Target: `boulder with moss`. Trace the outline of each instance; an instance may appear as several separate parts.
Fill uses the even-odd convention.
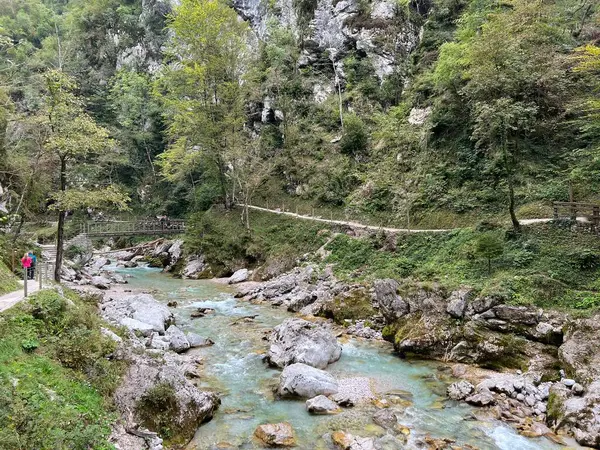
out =
[[[201,423],[211,419],[221,401],[215,393],[201,391],[185,377],[178,361],[165,354],[164,357],[151,357],[148,353],[127,352],[129,367],[114,395],[115,404],[122,415],[130,420],[130,427],[135,428],[137,424],[157,433],[171,442],[186,443],[190,440]]]

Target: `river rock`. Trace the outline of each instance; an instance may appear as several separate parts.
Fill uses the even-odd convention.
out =
[[[234,273],[228,280],[228,284],[234,284],[243,282],[247,280],[249,276],[249,272],[248,269],[243,268],[245,269],[240,269],[235,272]]]
[[[122,265],[127,268],[133,268],[138,267],[138,263],[134,261],[127,261]]]
[[[467,397],[465,400],[466,402],[475,406],[487,406],[494,405],[496,402],[494,395],[490,392],[486,390],[483,390]]]
[[[124,277],[117,273],[112,273],[110,276],[111,280],[118,284],[127,284],[127,281]]]
[[[559,422],[559,426],[569,429],[574,435],[578,443],[585,446],[596,448],[600,448],[600,421],[596,418],[600,417],[600,381],[595,381],[589,385],[587,394],[583,397],[572,397],[568,398],[569,390],[560,397],[561,401],[555,400],[560,396],[553,387],[552,392],[555,397],[554,403],[559,406],[553,407],[560,412]]]
[[[396,415],[392,410],[388,408],[384,408],[377,411],[373,416],[373,421],[378,425],[386,429],[394,430],[398,424],[398,419]]]
[[[183,248],[182,250],[183,241],[179,239],[178,239],[173,242],[173,243],[168,250],[168,254],[170,255],[170,264],[172,265],[178,262],[181,258],[183,254]]]
[[[91,266],[92,271],[96,271],[97,272],[103,267],[109,264],[110,264],[110,260],[104,257],[97,257],[99,258],[95,259]]]
[[[171,312],[166,306],[161,304],[148,294],[137,294],[120,297],[105,299],[101,305],[100,310],[103,317],[108,320],[126,326],[131,329],[143,331],[148,330],[155,331],[164,334],[165,328],[172,324],[174,320]],[[137,322],[134,322],[124,319],[133,319]]]
[[[185,332],[185,336],[190,345],[190,348],[203,347],[210,346],[214,344],[214,343],[211,339],[205,338],[195,333],[189,332]]]
[[[409,313],[410,309],[409,303],[402,298],[398,293],[400,287],[397,281],[390,279],[382,279],[374,281],[374,296],[382,314],[388,322],[392,322]]]
[[[126,327],[130,330],[136,332],[134,331],[140,332],[144,336],[150,336],[153,331],[155,331],[154,326],[129,317],[124,317],[120,320],[119,324]]]
[[[447,388],[447,394],[449,398],[458,401],[463,400],[473,393],[474,389],[475,389],[473,385],[465,380],[453,383]]]
[[[455,318],[463,318],[467,307],[467,302],[471,292],[471,290],[467,289],[463,289],[456,291],[452,292],[448,300],[448,305],[445,311],[450,315]]]
[[[365,438],[351,435],[353,434],[340,431],[335,431],[337,432],[332,433],[331,438],[336,448],[344,450],[376,450],[375,444],[373,438]]]
[[[296,445],[294,434],[292,427],[288,422],[282,422],[284,423],[258,425],[254,433],[255,436],[268,446],[273,447],[292,447]]]
[[[266,359],[269,364],[281,368],[294,363],[302,363],[321,369],[326,368],[328,364],[337,361],[341,355],[342,348],[331,331],[324,326],[301,319],[289,318],[275,328],[269,339],[270,347]]]
[[[108,289],[111,283],[111,280],[103,276],[93,276],[91,279],[90,284],[99,289],[104,290]]]
[[[285,367],[280,377],[278,393],[283,396],[296,396],[308,398],[312,398],[321,395],[330,395],[338,393],[338,384],[334,377],[328,373],[305,364],[300,363],[296,363]]]
[[[173,243],[172,241],[163,241],[158,243],[157,244],[153,252],[152,253],[152,257],[156,258],[160,257],[164,254],[167,254]]]
[[[332,414],[341,411],[337,404],[324,395],[320,395],[306,401],[306,408],[309,413],[316,414]]]
[[[130,261],[135,255],[136,257],[136,253],[128,251],[120,251],[112,254],[112,256],[115,260],[120,261]]]
[[[188,259],[185,266],[181,272],[182,278],[194,279],[198,279],[208,268],[208,267],[203,256],[195,256]]]
[[[145,353],[134,352],[129,348],[124,348],[129,362],[127,371],[113,397],[115,406],[131,427],[141,423],[140,413],[145,404],[144,399],[150,393],[152,389],[160,385],[168,385],[173,389],[175,406],[168,418],[170,431],[183,441],[190,441],[200,424],[210,419],[221,402],[215,393],[201,391],[191,382],[187,380],[177,361],[169,357],[169,353],[164,354],[164,358],[155,358]]]
[[[182,353],[190,348],[190,344],[185,335],[177,326],[172,325],[165,331],[165,336],[169,341],[169,348],[177,353]]]

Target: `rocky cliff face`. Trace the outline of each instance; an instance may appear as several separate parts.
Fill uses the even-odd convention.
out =
[[[337,75],[343,79],[344,75],[342,58],[352,52],[356,52],[368,58],[380,80],[393,73],[406,58],[416,47],[419,41],[420,27],[410,17],[409,10],[420,17],[421,12],[426,15],[427,9],[422,5],[417,9],[417,2],[406,9],[399,7],[397,2],[389,0],[375,0],[369,4],[358,0],[319,0],[308,6],[292,0],[276,0],[271,8],[261,0],[233,0],[232,5],[239,15],[250,23],[259,39],[267,39],[269,32],[269,25],[271,21],[291,30],[296,37],[302,36],[302,54],[298,65],[305,66],[317,61],[326,51],[329,59],[335,64]]]

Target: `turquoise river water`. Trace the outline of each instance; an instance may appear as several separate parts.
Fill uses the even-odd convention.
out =
[[[323,435],[336,430],[343,430],[359,436],[379,436],[386,432],[373,423],[371,417],[376,408],[372,405],[345,409],[339,415],[313,416],[306,413],[304,400],[278,400],[272,395],[281,371],[269,367],[261,360],[268,347],[264,338],[270,330],[292,314],[268,305],[256,305],[234,298],[230,287],[210,281],[179,280],[163,274],[157,269],[142,268],[128,269],[112,268],[127,276],[131,287],[152,293],[161,303],[176,300],[179,306],[173,309],[179,327],[213,339],[215,346],[192,350],[204,358],[200,388],[220,393],[222,404],[212,420],[199,428],[188,450],[210,449],[228,443],[237,448],[261,448],[251,435],[260,423],[289,422],[295,429],[299,449],[328,449]],[[545,438],[530,439],[519,435],[512,428],[498,421],[476,420],[473,415],[477,410],[464,404],[446,400],[445,391],[449,375],[448,366],[431,362],[403,360],[395,356],[387,343],[367,341],[355,338],[341,339],[343,347],[342,358],[326,369],[339,378],[360,376],[370,378],[372,387],[378,396],[395,398],[401,423],[411,430],[407,448],[414,448],[410,443],[419,436],[455,439],[457,445],[469,444],[480,449],[524,450],[541,449],[556,449],[561,447]],[[214,308],[215,313],[191,320],[189,315],[198,307]],[[234,323],[238,319],[250,315],[258,315],[254,321]]]

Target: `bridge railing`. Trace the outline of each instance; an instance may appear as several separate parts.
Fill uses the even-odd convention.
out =
[[[600,233],[600,205],[598,204],[581,202],[553,202],[553,213],[555,221],[568,219],[574,223],[575,228],[587,230],[596,233]]]
[[[185,221],[177,219],[160,221],[154,220],[142,220],[128,221],[87,222],[80,225],[80,233],[90,236],[110,236],[133,235],[139,234],[146,235],[179,234],[185,232]]]

